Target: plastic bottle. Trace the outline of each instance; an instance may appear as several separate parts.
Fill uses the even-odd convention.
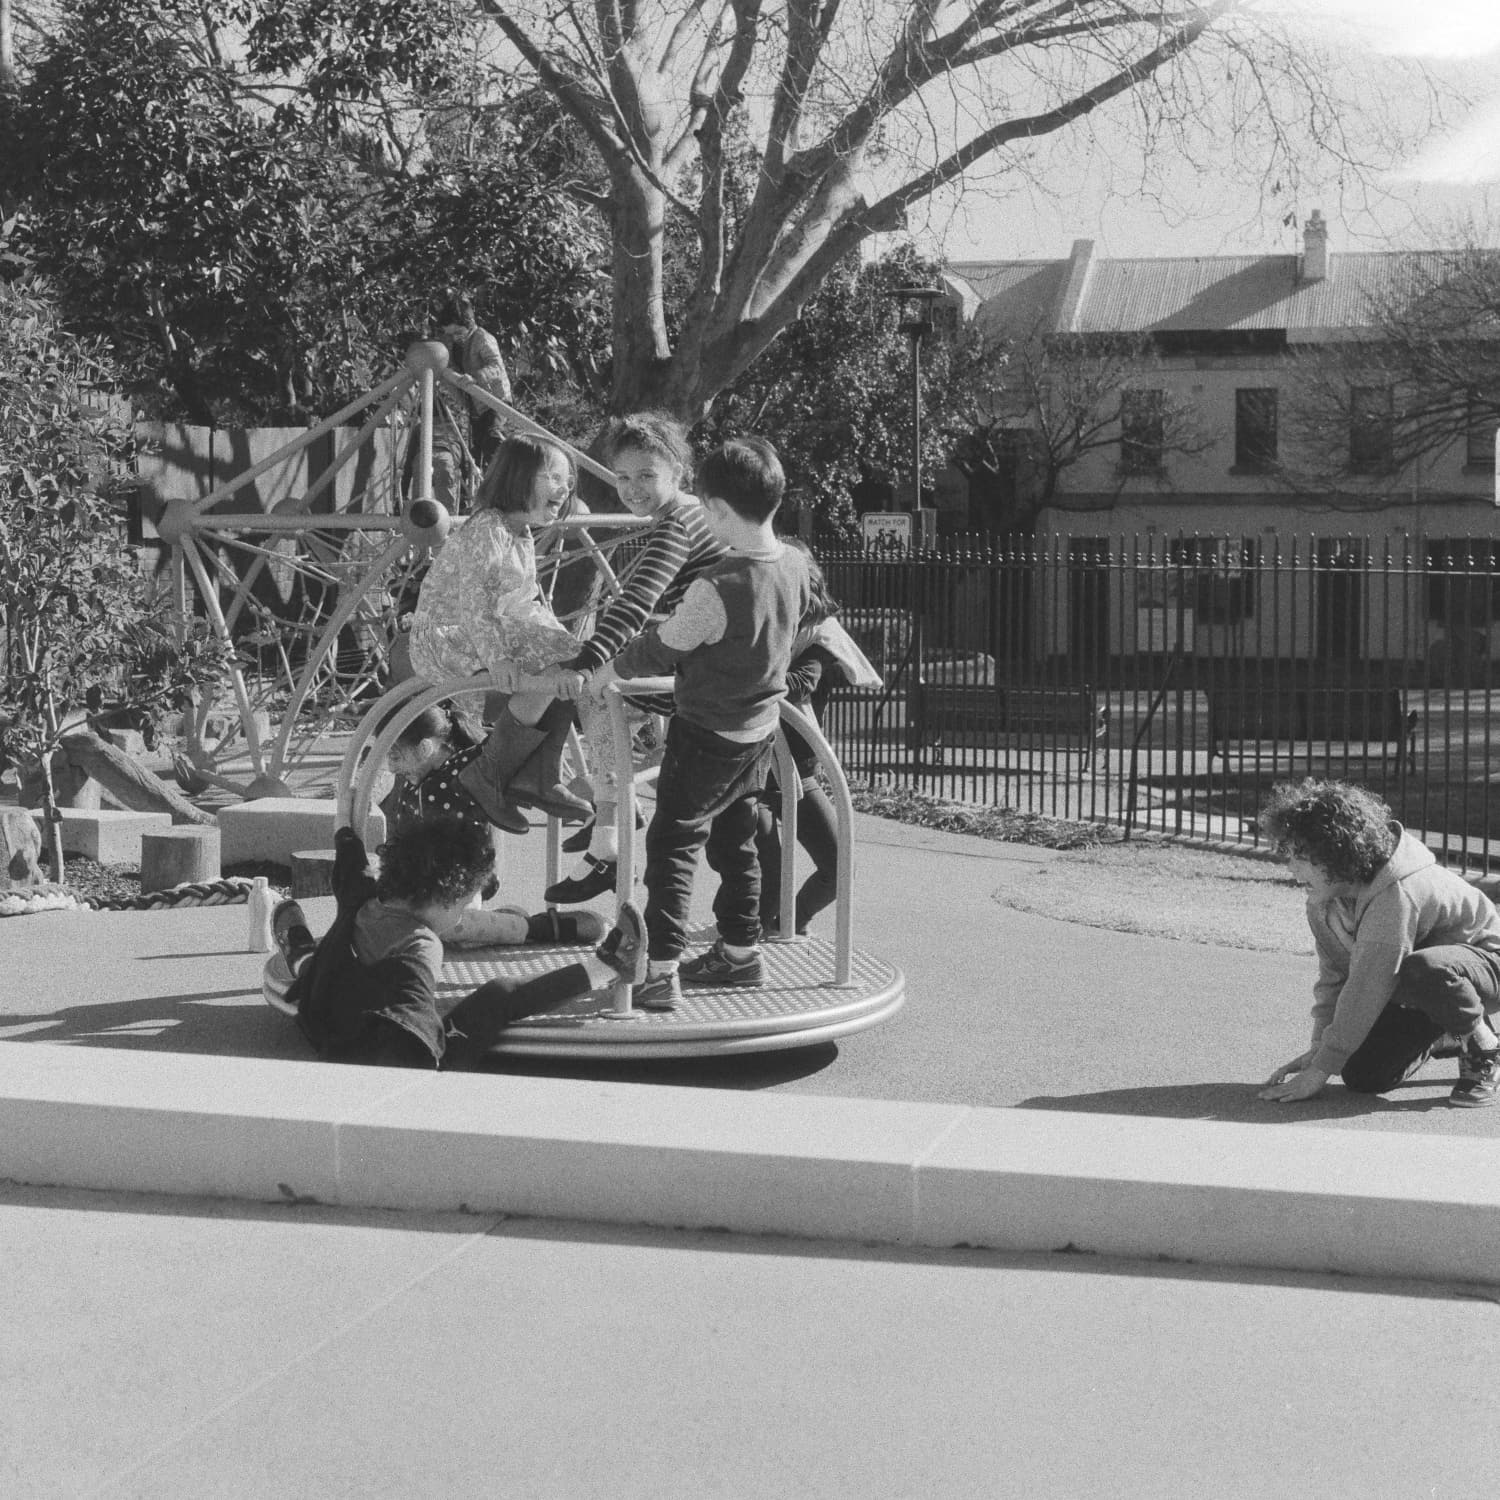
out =
[[[266,877],[255,877],[248,899],[249,915],[247,951],[264,953],[273,950],[271,919],[275,904]]]

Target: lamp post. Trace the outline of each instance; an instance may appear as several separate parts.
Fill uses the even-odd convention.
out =
[[[912,447],[911,451],[912,509],[914,516],[921,509],[921,346],[924,336],[932,330],[930,307],[933,301],[945,295],[943,288],[904,284],[887,293],[900,301],[902,316],[897,328],[910,340],[911,364]]]

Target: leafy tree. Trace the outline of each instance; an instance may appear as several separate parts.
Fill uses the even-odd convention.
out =
[[[114,373],[102,351],[62,332],[45,288],[33,281],[0,284],[0,606],[8,668],[0,699],[0,762],[40,766],[54,879],[62,880],[62,854],[51,762],[64,734],[110,702],[123,702],[149,720],[173,707],[190,687],[217,680],[225,663],[221,646],[205,631],[176,635],[166,599],[157,597],[125,540],[122,485],[132,454],[132,426],[110,395]]]
[[[1168,10],[1101,0],[902,0],[655,0],[542,7],[533,0],[471,0],[474,77],[489,76],[477,108],[505,95],[518,66],[570,116],[592,147],[592,171],[572,191],[605,214],[611,239],[612,409],[661,404],[694,422],[788,328],[819,286],[872,235],[897,231],[929,197],[989,170],[999,177],[1034,171],[1033,146],[1046,136],[1077,131],[1102,110],[1116,134],[1136,130],[1149,149],[1175,156],[1207,117],[1273,180],[1293,181],[1308,140],[1354,167],[1359,100],[1332,98],[1326,60],[1286,40],[1257,0],[1196,0]],[[361,50],[420,49],[415,31],[397,37],[379,0],[246,0],[259,17],[250,30],[275,28],[283,66],[300,65],[311,76],[358,77]],[[694,246],[686,295],[672,296],[669,240],[679,230]],[[748,202],[737,204],[734,167],[742,139],[754,148],[756,170]],[[454,0],[407,0],[407,10],[449,20]]]
[[[358,80],[344,67],[277,75],[286,44],[270,20],[247,39],[232,23],[250,8],[239,4],[82,0],[45,51],[19,101],[7,195],[27,201],[29,244],[80,328],[109,336],[156,412],[204,422],[303,421],[345,401],[387,373],[446,285],[469,288],[539,391],[596,361],[600,331],[595,235],[575,204],[557,205],[545,184],[503,149],[470,161],[438,133],[443,154],[414,147],[410,95],[450,79],[452,49],[438,36],[430,9],[403,21],[399,7],[377,6],[393,27],[391,48],[366,48]]]
[[[937,267],[907,249],[867,266],[854,254],[838,265],[779,339],[773,357],[757,362],[715,400],[704,430],[709,443],[735,432],[756,431],[774,439],[794,484],[793,498],[837,529],[852,529],[857,491],[871,482],[909,473],[912,412],[909,341],[899,328],[905,307],[894,294],[901,285],[940,285]],[[921,388],[923,474],[928,483],[949,457],[957,436],[978,421],[995,386],[996,364],[984,359],[975,336],[955,329],[939,329],[923,339]]]

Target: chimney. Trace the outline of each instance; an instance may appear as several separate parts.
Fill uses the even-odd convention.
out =
[[[1070,333],[1076,331],[1080,312],[1092,266],[1094,241],[1079,238],[1073,242],[1067,273],[1058,301],[1053,331],[1057,333]]]
[[[1327,226],[1320,209],[1314,209],[1304,228],[1304,253],[1302,259],[1302,280],[1310,282],[1325,280],[1328,274]]]

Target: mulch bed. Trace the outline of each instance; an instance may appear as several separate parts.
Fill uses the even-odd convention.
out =
[[[104,865],[84,855],[65,854],[65,887],[82,903],[133,898],[141,894],[139,867],[127,865]],[[290,888],[291,872],[288,866],[272,862],[257,861],[239,863],[224,867],[223,876],[265,877],[271,886],[285,890]]]

